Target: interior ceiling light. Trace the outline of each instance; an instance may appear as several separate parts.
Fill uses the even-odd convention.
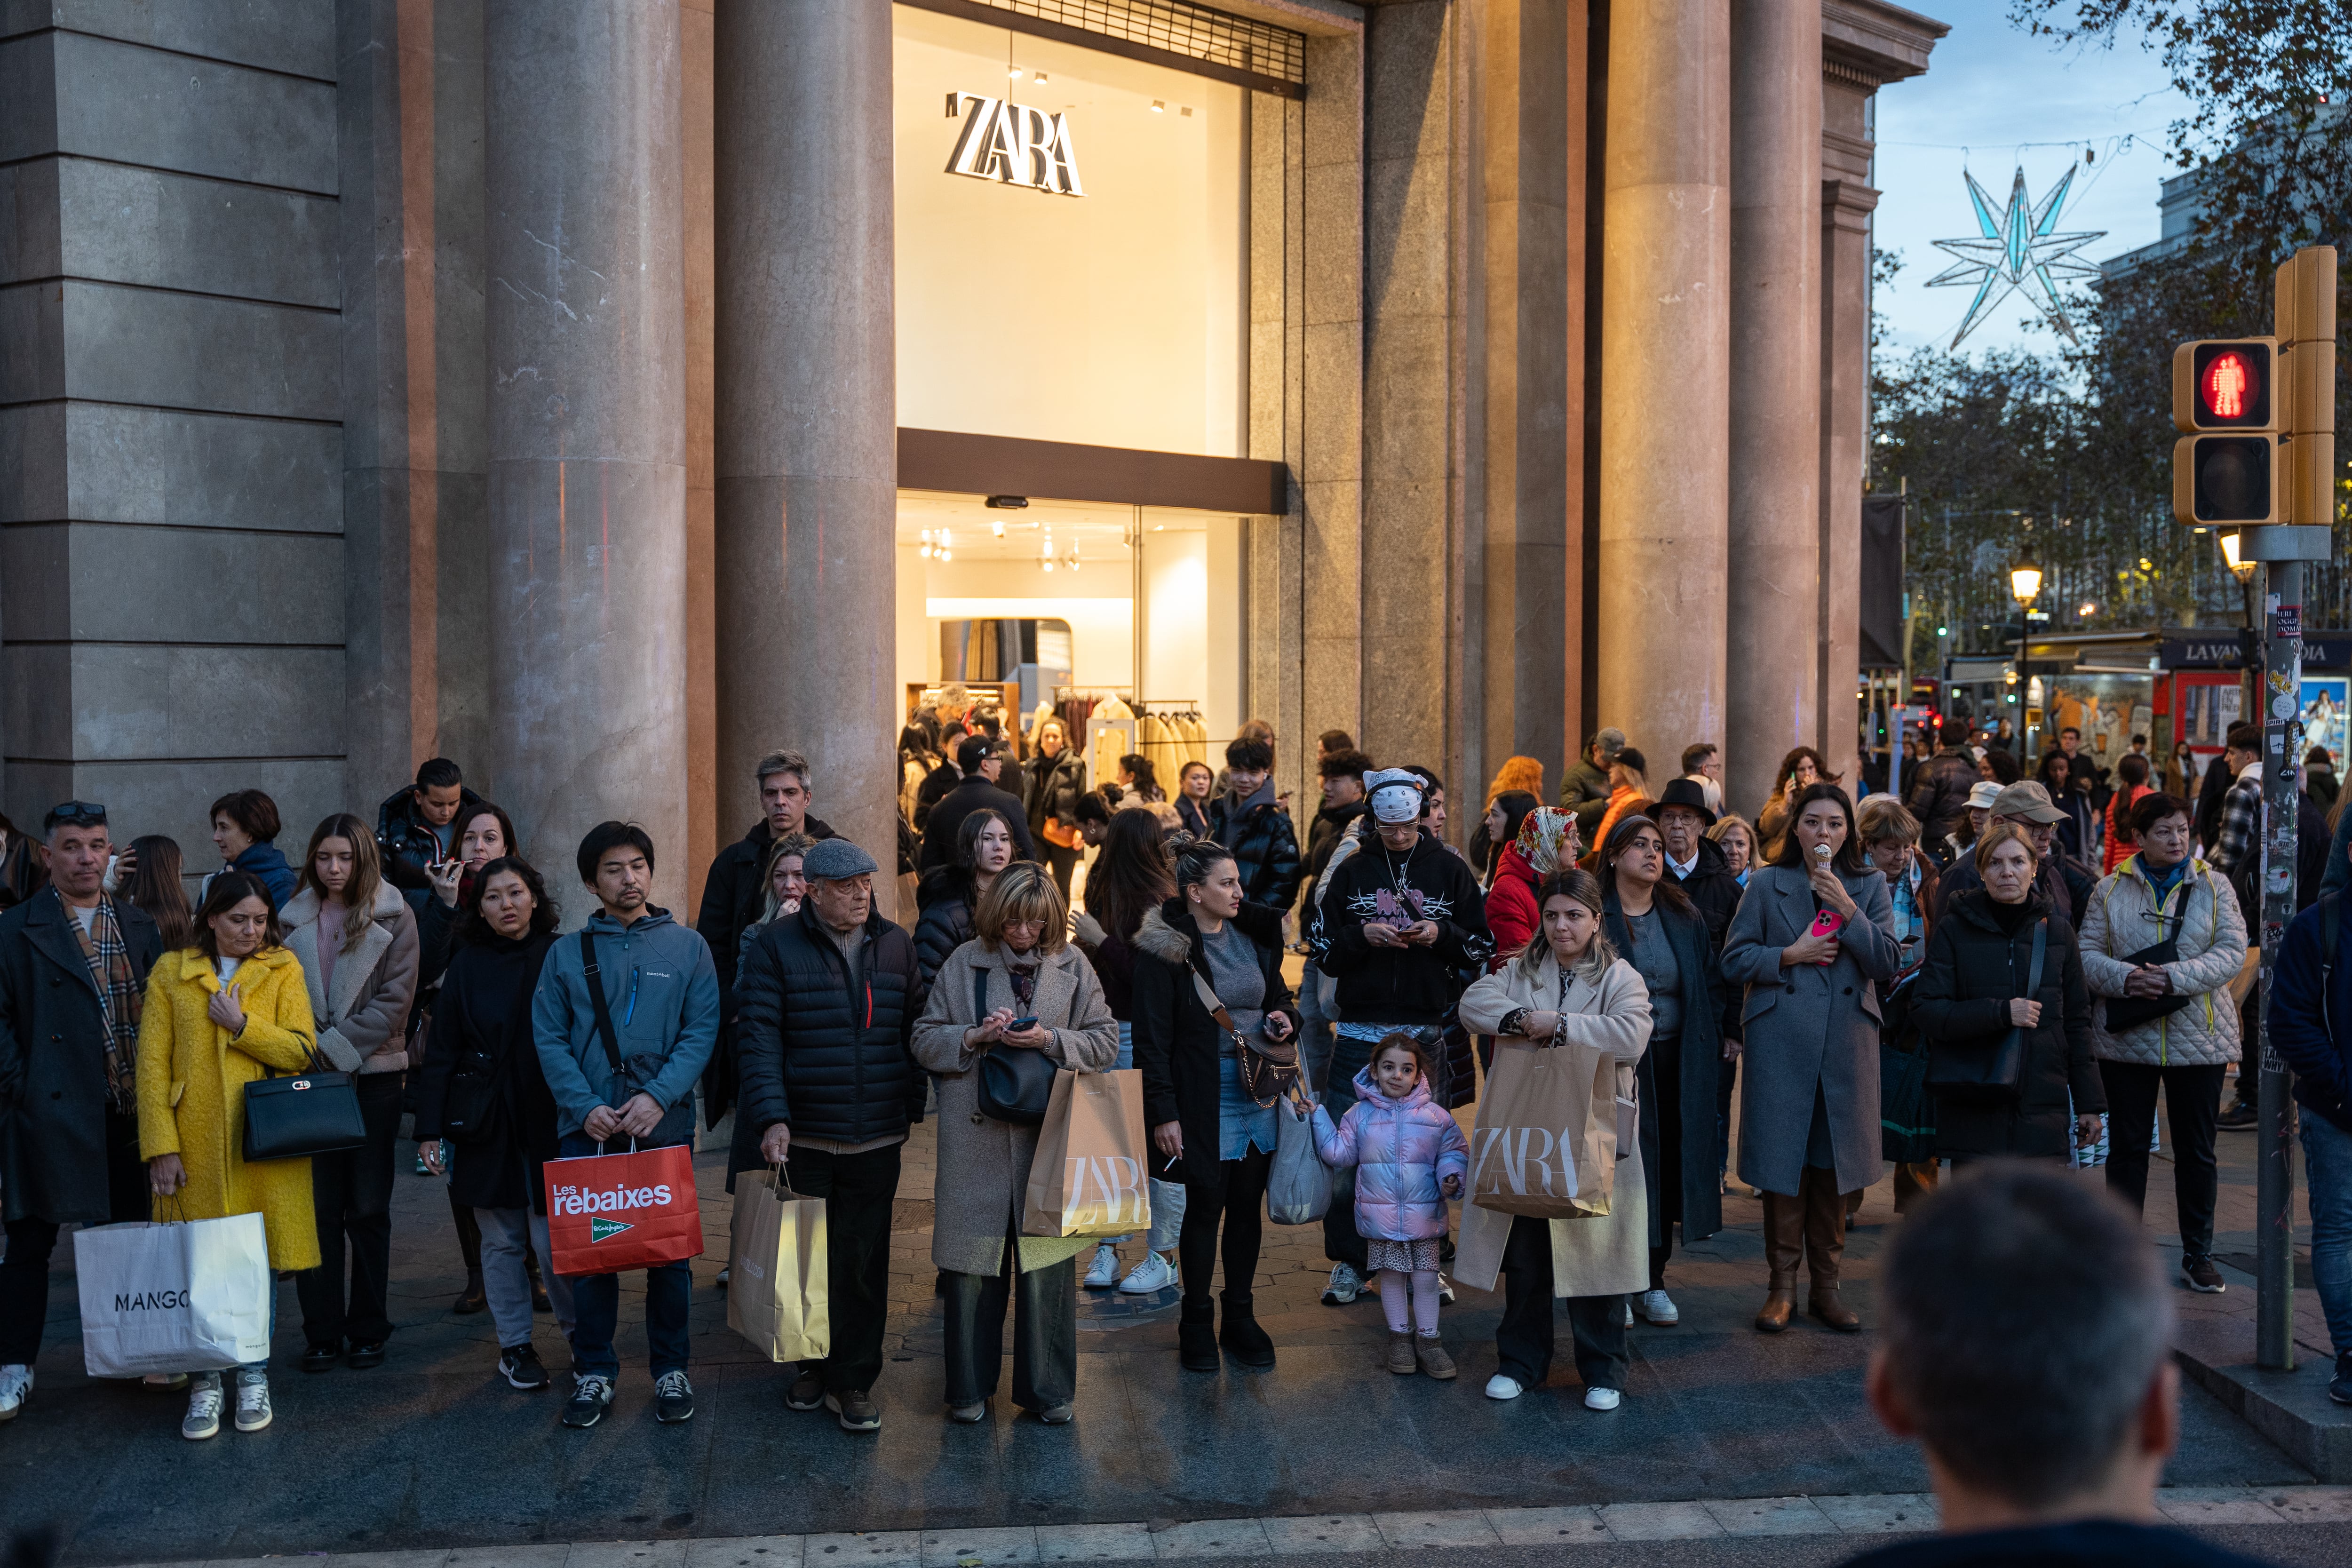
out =
[[[1016,80],[1021,79],[1024,74],[1020,68],[1014,67],[1008,69],[1008,79]]]
[[[1005,534],[1005,525],[1002,519],[992,520],[992,526],[993,536],[1002,539]]]
[[[1150,111],[1156,113],[1164,113],[1164,101],[1154,100],[1150,105]]]

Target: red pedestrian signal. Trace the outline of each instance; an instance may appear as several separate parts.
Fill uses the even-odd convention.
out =
[[[2273,390],[2276,355],[2276,339],[2262,338],[2233,341],[2204,341],[2179,345],[2174,359],[2174,420],[2177,429],[2190,433],[2211,430],[2266,430],[2274,428]]]

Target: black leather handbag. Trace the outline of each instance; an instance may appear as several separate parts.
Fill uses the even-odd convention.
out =
[[[1988,1051],[1966,1047],[1957,1050],[1940,1041],[1930,1056],[1926,1086],[1932,1093],[1958,1100],[1997,1100],[2019,1095],[2031,1031],[2021,1026],[2011,1026]],[[2045,961],[2049,928],[2046,917],[2035,924],[2025,998],[2037,1000]]]
[[[2105,997],[2105,1026],[2109,1035],[2134,1028],[2168,1016],[2188,1006],[2194,998],[2192,994],[2170,993],[2152,997]],[[2158,930],[2169,927],[2169,933],[2155,943],[2119,960],[2134,967],[2174,963],[2179,959],[2179,944],[2191,879],[2185,872],[2173,899],[2173,913],[2166,918],[2159,912]]]
[[[303,1158],[360,1148],[367,1142],[366,1131],[352,1077],[341,1071],[315,1070],[297,1076],[270,1076],[246,1083],[241,1158],[249,1163]],[[311,1066],[319,1067],[314,1051]]]
[[[1040,1125],[1046,1115],[1058,1067],[1042,1049],[998,1043],[982,1057],[978,1066],[978,1097],[982,1112],[993,1120],[1021,1125]],[[986,1018],[986,972],[976,970],[973,976],[975,1017]]]

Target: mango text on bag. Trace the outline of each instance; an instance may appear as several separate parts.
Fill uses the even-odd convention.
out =
[[[168,1289],[137,1293],[117,1292],[113,1298],[113,1310],[118,1312],[185,1310],[190,1304],[189,1295],[185,1290]]]

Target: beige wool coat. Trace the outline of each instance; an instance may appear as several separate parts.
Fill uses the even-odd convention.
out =
[[[1475,1033],[1496,1034],[1504,1016],[1519,1007],[1563,1014],[1558,1045],[1603,1048],[1616,1058],[1619,1096],[1635,1097],[1636,1067],[1648,1045],[1653,1021],[1649,995],[1637,970],[1622,959],[1613,960],[1595,984],[1573,978],[1562,1001],[1559,966],[1547,946],[1536,974],[1528,976],[1517,959],[1471,985],[1458,1005],[1463,1026]],[[1554,1297],[1573,1298],[1619,1295],[1648,1289],[1649,1228],[1646,1177],[1637,1140],[1615,1167],[1609,1215],[1550,1221]],[[1485,1209],[1465,1199],[1453,1276],[1456,1282],[1489,1291],[1498,1289],[1499,1269],[1514,1216]],[[1498,1036],[1496,1052],[1551,1049],[1553,1045]]]
[[[919,1065],[938,1076],[938,1161],[932,1258],[938,1268],[992,1278],[1003,1269],[1005,1237],[1018,1232],[1040,1129],[994,1120],[981,1112],[977,1068],[982,1053],[965,1050],[964,1033],[998,1006],[1017,1006],[1003,953],[975,939],[954,949],[934,979],[924,1014],[912,1033],[911,1050]],[[1118,1027],[1090,963],[1072,945],[1041,956],[1031,1011],[1052,1034],[1045,1054],[1063,1068],[1083,1073],[1108,1070],[1118,1058]],[[1017,1249],[1015,1271],[1027,1272],[1051,1266],[1095,1246],[1095,1239],[1023,1236]],[[976,1008],[976,978],[986,995]]]
[[[320,984],[325,969],[319,953],[320,895],[306,886],[280,910],[285,946],[300,963],[317,1027],[319,1053],[339,1071],[364,1074],[403,1071],[408,1066],[404,1027],[415,997],[421,942],[414,914],[397,888],[380,882],[358,946],[337,954],[331,986]]]

